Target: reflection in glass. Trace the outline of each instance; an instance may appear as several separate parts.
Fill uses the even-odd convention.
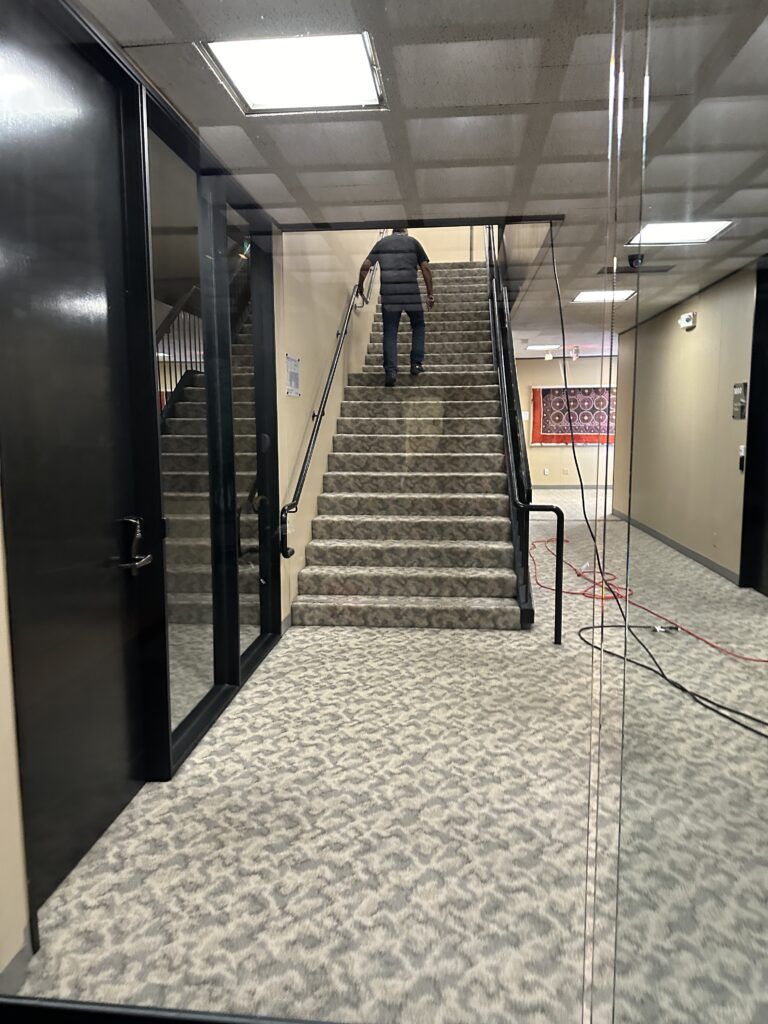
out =
[[[259,500],[257,474],[257,447],[253,340],[250,301],[250,246],[247,223],[232,206],[227,206],[227,231],[229,242],[230,295],[230,318],[232,337],[232,368],[235,452],[238,508],[239,568],[238,576],[239,594],[240,646],[242,652],[260,636]]]
[[[206,402],[200,298],[197,217],[197,182],[196,173],[151,132],[149,137],[150,195],[158,389],[158,404],[160,408],[164,515],[168,526],[165,546],[172,727],[176,727],[213,686],[213,649],[209,495]]]
[[[765,975],[768,910],[765,808],[768,797],[768,730],[755,719],[768,720],[768,582],[755,570],[760,560],[750,542],[754,530],[766,538],[766,454],[751,442],[768,386],[759,355],[766,338],[754,329],[760,310],[758,258],[768,252],[765,180],[768,116],[767,24],[755,5],[691,2],[673,11],[651,3],[651,25],[624,46],[629,68],[647,69],[647,110],[642,122],[627,120],[632,157],[623,168],[623,194],[634,199],[635,218],[619,225],[615,256],[624,266],[630,253],[645,257],[633,279],[638,291],[635,321],[619,340],[615,509],[634,525],[615,527],[611,561],[621,561],[629,553],[629,620],[645,648],[631,635],[624,682],[622,801],[614,1019],[619,1024],[656,1021],[747,1022],[765,1019]],[[696,701],[665,680],[659,671],[696,694]]]

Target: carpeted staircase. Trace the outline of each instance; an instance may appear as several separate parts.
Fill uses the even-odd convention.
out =
[[[166,565],[169,622],[183,624],[211,623],[212,617],[207,437],[204,373],[198,373],[183,391],[165,422],[162,440],[162,470],[164,494],[164,512],[167,520]],[[253,360],[250,320],[247,316],[232,347],[233,392],[238,505],[245,500],[256,471],[256,430],[254,420]],[[241,557],[239,570],[240,618],[244,625],[259,626],[259,583],[258,554],[250,553]],[[256,516],[245,514],[242,518],[242,541],[249,552],[258,545],[258,524]]]
[[[293,625],[320,625],[516,629],[520,624],[513,559],[498,387],[492,359],[485,266],[474,263],[432,264],[436,306],[427,316],[425,374],[413,378],[409,372],[410,326],[404,314],[399,335],[399,374],[396,389],[383,388],[381,311],[377,312],[363,372],[350,374],[310,541],[292,610]]]

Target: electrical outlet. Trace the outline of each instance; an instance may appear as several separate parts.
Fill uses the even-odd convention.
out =
[[[569,467],[565,466],[562,469],[562,475],[567,476],[568,476],[570,472]]]
[[[550,471],[548,467],[545,467],[543,470],[543,474],[544,476],[548,476],[550,475]]]

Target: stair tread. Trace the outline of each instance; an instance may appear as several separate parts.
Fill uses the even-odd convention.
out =
[[[381,566],[377,567],[346,565],[313,565],[306,566],[301,570],[302,574],[319,575],[348,575],[364,577],[379,575],[395,577],[405,574],[428,578],[439,576],[461,578],[481,576],[488,579],[505,578],[514,575],[514,571],[505,567],[483,567],[417,566]]]
[[[360,606],[383,605],[388,607],[409,606],[429,608],[506,608],[516,604],[513,598],[493,597],[432,597],[376,595],[320,595],[300,594],[294,600],[294,605],[298,603],[307,603],[329,605],[347,604]]]
[[[313,545],[321,545],[344,548],[352,546],[359,546],[388,548],[397,548],[417,546],[421,548],[434,549],[442,549],[456,547],[469,547],[473,548],[484,547],[507,550],[513,546],[511,540],[501,541],[475,540],[470,538],[459,540],[429,540],[415,539],[393,540],[351,539],[314,539],[309,542]]]
[[[495,521],[506,524],[510,522],[509,517],[493,515],[453,516],[435,515],[409,515],[333,514],[326,513],[315,516],[314,521],[367,522],[376,522],[387,523],[391,522],[406,523],[414,521],[459,524],[463,522],[470,523],[480,519],[484,521]]]

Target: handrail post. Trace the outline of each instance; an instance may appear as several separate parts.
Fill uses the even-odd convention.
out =
[[[518,565],[522,566],[525,579],[518,582],[518,597],[530,589],[530,577],[528,569],[530,524],[530,512],[535,511],[553,513],[557,519],[554,643],[559,646],[562,642],[564,535],[565,516],[562,509],[554,505],[535,504],[531,502],[530,482],[519,401],[519,386],[514,365],[514,349],[505,348],[500,317],[500,306],[503,311],[506,336],[511,341],[508,301],[504,285],[500,301],[497,286],[497,266],[491,226],[485,226],[485,245],[488,274],[488,300],[494,362],[498,376],[502,409],[502,422],[510,491],[510,515],[513,522],[517,521],[517,544],[525,549],[516,554]],[[511,404],[514,406],[515,430],[512,426]],[[514,394],[510,396],[507,380],[507,372]],[[518,481],[518,462],[522,471],[522,480]],[[520,485],[525,490],[522,499],[519,492]],[[512,507],[518,515],[512,514]]]

